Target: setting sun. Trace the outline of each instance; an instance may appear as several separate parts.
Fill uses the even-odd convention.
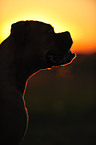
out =
[[[15,1],[11,0],[3,0],[0,5],[0,14],[1,12],[0,19],[0,43],[5,39],[7,38],[10,33],[11,24],[18,21],[23,20],[37,20],[49,23],[54,27],[56,33],[57,32],[68,31],[70,32],[73,39],[74,44],[73,42],[72,50],[78,53],[92,53],[96,52],[96,32],[95,28],[96,24],[96,1],[94,0],[68,0],[58,0],[60,1],[52,0],[34,0],[36,1],[30,0],[25,1],[19,0]]]

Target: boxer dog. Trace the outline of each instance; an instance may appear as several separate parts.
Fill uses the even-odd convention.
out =
[[[35,73],[42,69],[51,68],[55,66],[65,65],[71,62],[75,58],[75,54],[70,51],[71,46],[73,42],[69,32],[55,33],[53,28],[50,24],[46,24],[42,22],[34,21],[22,21],[12,24],[11,28],[11,32],[8,38],[1,43],[0,48],[0,111],[0,145],[19,145],[26,132],[28,124],[28,113],[26,107],[26,105],[24,99],[25,87],[28,81],[28,78],[34,74]]]

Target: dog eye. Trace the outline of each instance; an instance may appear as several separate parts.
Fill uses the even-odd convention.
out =
[[[52,29],[50,29],[46,32],[50,33],[54,33],[54,30]]]

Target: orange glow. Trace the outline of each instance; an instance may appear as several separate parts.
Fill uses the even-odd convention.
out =
[[[11,24],[17,21],[24,20],[37,20],[52,24],[56,32],[67,31],[69,31],[70,32],[73,39],[74,44],[73,42],[72,50],[78,53],[92,53],[96,52],[96,28],[95,30],[96,24],[96,1],[94,0],[58,0],[60,1],[54,0],[34,0],[36,1],[30,0],[15,0],[17,1],[9,0],[2,0],[0,3],[0,44],[10,33]]]

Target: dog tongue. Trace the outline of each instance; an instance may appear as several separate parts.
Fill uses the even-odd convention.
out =
[[[71,62],[74,57],[75,57],[75,53],[73,53],[69,50],[63,57],[54,55],[51,54],[47,55],[47,59],[50,64],[50,65],[55,66],[63,65]]]
[[[61,59],[61,64],[65,64],[70,63],[75,56],[75,53],[73,53],[69,50],[64,56],[62,60]]]

